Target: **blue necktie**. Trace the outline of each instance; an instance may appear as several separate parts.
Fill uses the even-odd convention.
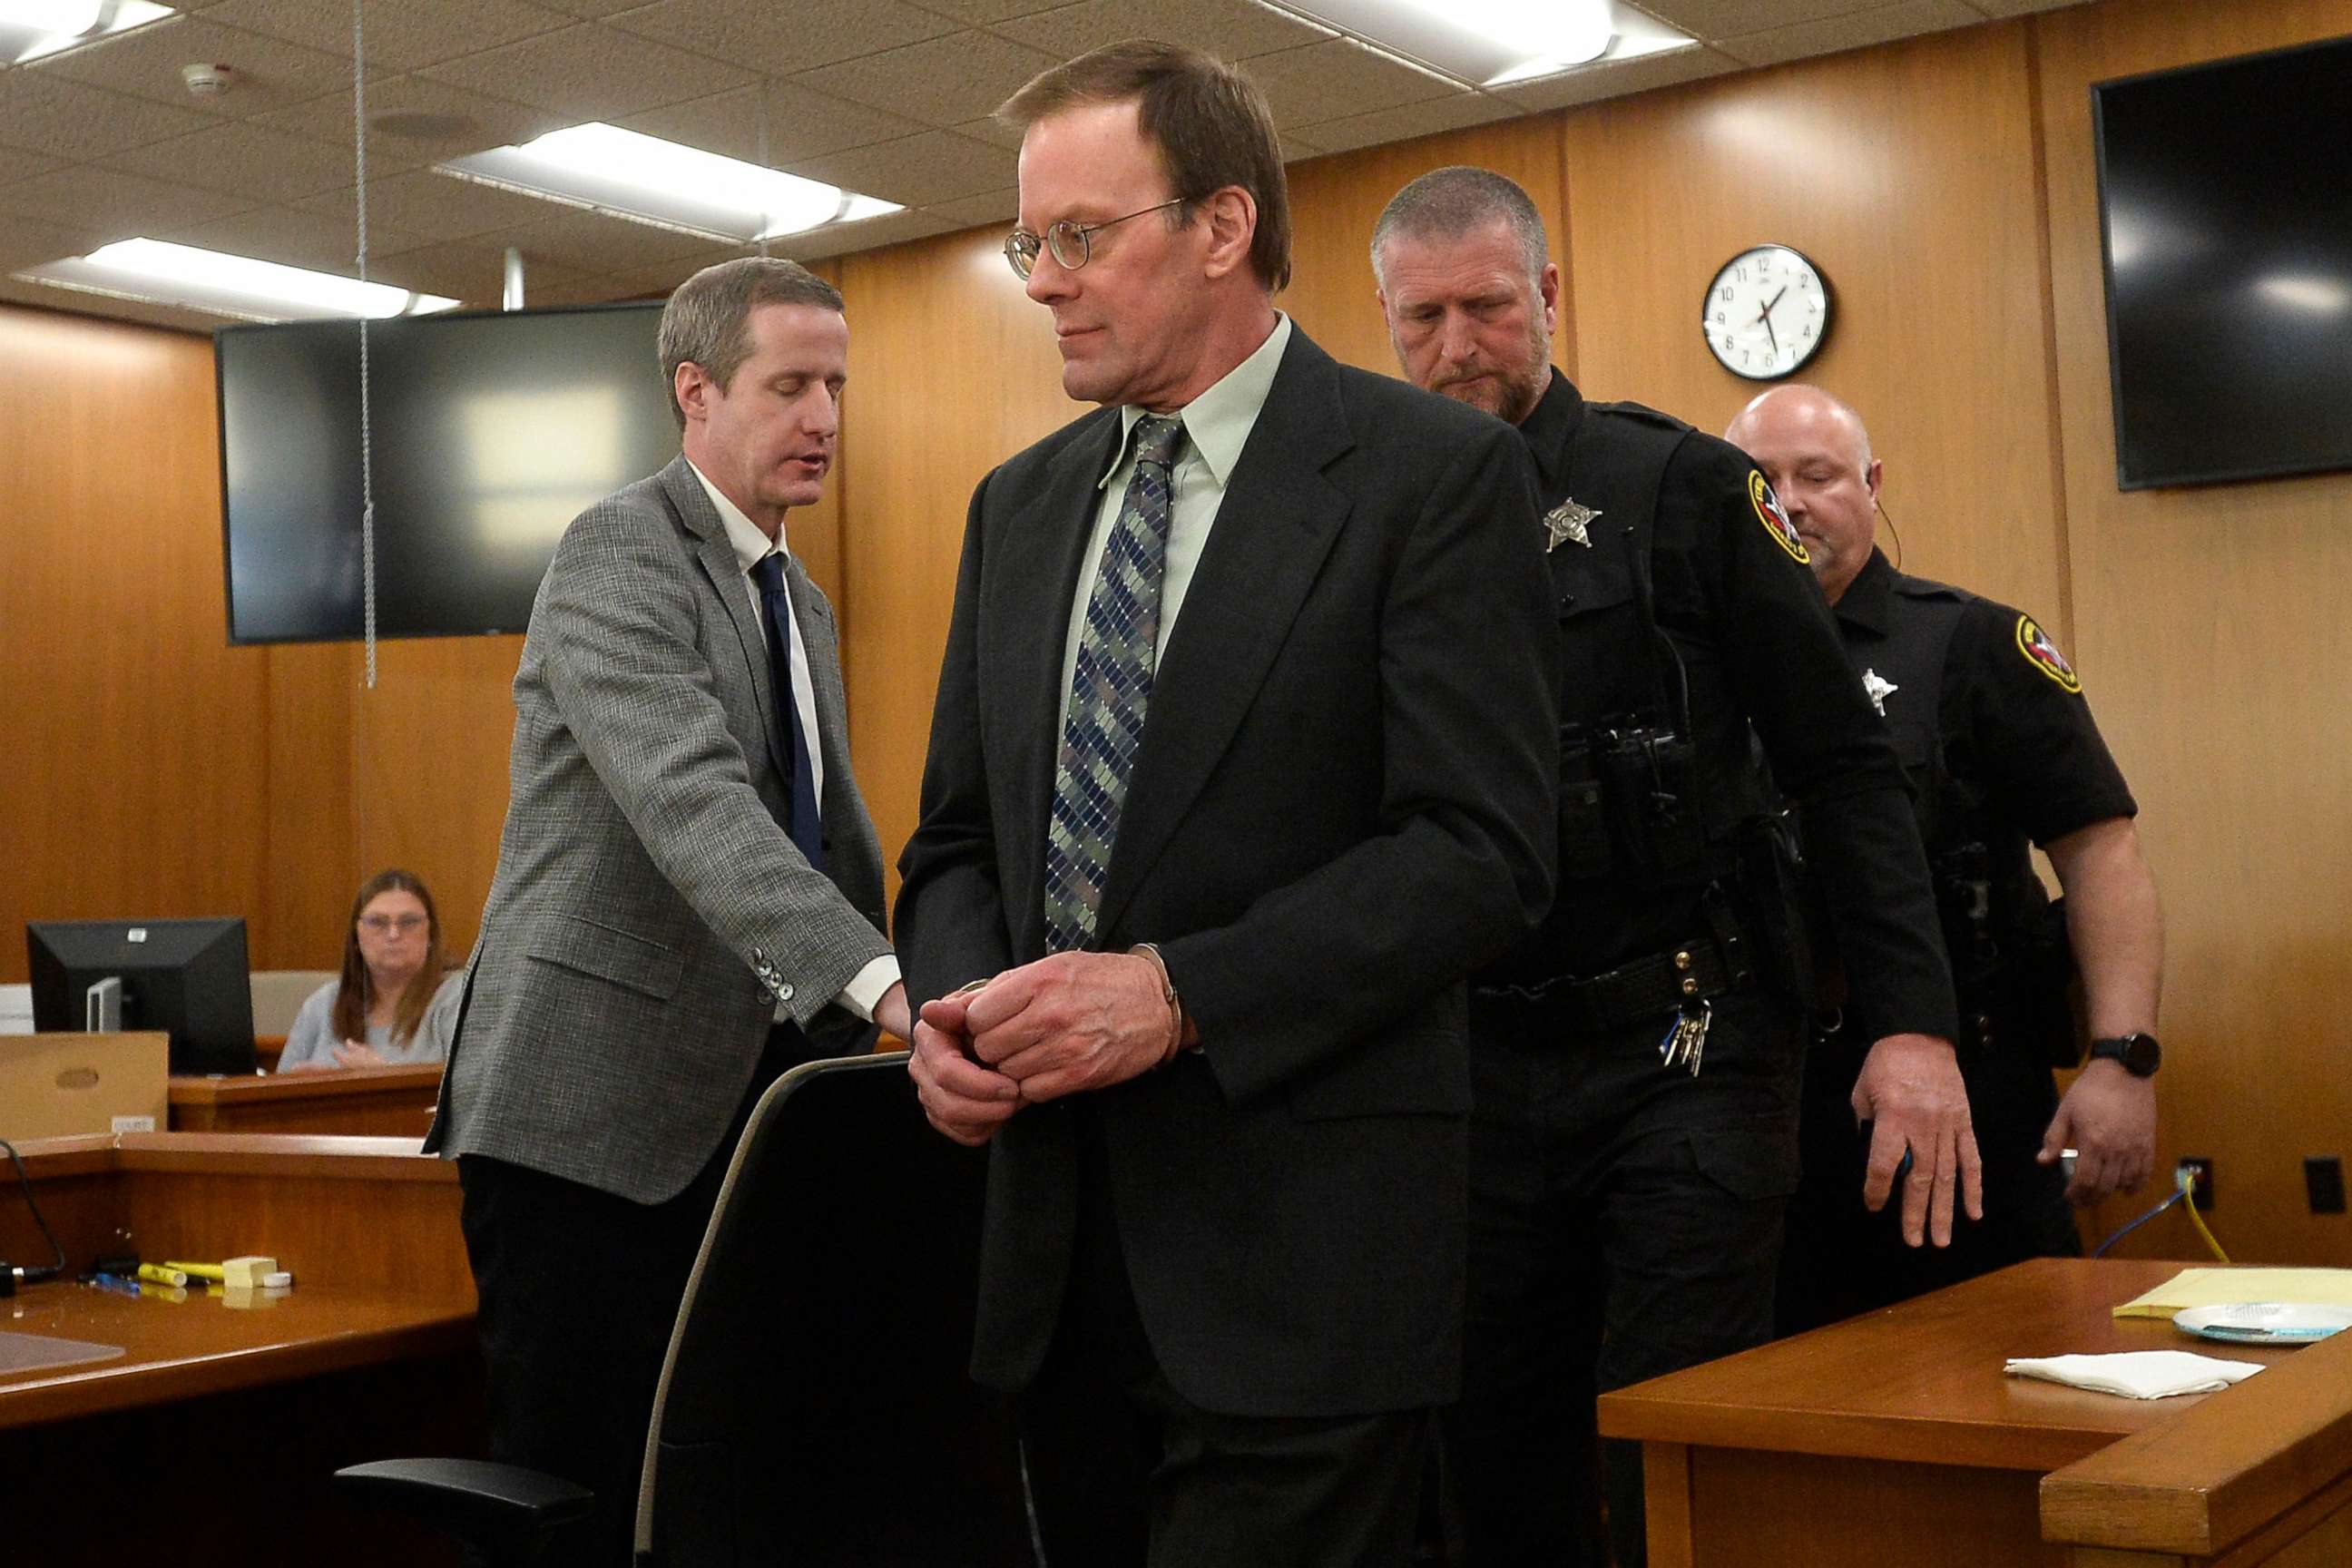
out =
[[[1045,905],[1048,948],[1055,952],[1091,946],[1125,793],[1142,739],[1153,679],[1167,544],[1171,521],[1171,466],[1184,432],[1177,416],[1147,415],[1134,428],[1135,468],[1099,563],[1082,630],[1057,768],[1047,847]]]
[[[822,872],[825,868],[822,825],[808,738],[803,731],[793,692],[791,653],[795,634],[785,584],[784,555],[773,552],[756,563],[752,574],[760,586],[769,652],[778,732],[786,739],[792,763],[787,826],[790,837],[813,868]]]

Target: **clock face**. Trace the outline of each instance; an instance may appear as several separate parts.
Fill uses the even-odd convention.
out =
[[[1767,380],[1790,375],[1818,351],[1830,327],[1831,301],[1826,280],[1808,258],[1786,246],[1764,245],[1743,251],[1724,265],[1709,285],[1703,301],[1702,328],[1709,350],[1727,370],[1748,379]]]

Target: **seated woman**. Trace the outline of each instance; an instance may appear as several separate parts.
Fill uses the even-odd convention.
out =
[[[356,894],[345,942],[340,979],[323,985],[304,1002],[290,1030],[277,1071],[283,1072],[436,1062],[446,1058],[464,987],[464,973],[448,971],[434,906],[424,883],[412,874],[396,868],[381,871],[362,884]]]

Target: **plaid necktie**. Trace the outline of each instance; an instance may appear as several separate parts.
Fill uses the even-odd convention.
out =
[[[1135,468],[1106,545],[1087,609],[1059,757],[1049,830],[1045,900],[1048,948],[1058,952],[1091,944],[1126,788],[1142,740],[1153,677],[1171,510],[1171,469],[1184,432],[1180,417],[1147,415],[1134,427]]]

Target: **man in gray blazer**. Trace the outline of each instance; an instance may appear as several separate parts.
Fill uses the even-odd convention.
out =
[[[905,996],[885,937],[879,845],[852,776],[831,608],[786,548],[785,513],[817,501],[834,453],[848,337],[838,291],[792,262],[747,258],[705,269],[676,290],[663,315],[659,347],[684,437],[677,461],[590,508],[567,529],[539,592],[516,680],[509,813],[429,1148],[457,1159],[490,1387],[492,1453],[593,1487],[600,1501],[591,1534],[560,1554],[569,1563],[627,1562],[639,1460],[669,1330],[729,1158],[759,1092],[797,1060],[866,1049],[875,1024],[907,1034]]]

